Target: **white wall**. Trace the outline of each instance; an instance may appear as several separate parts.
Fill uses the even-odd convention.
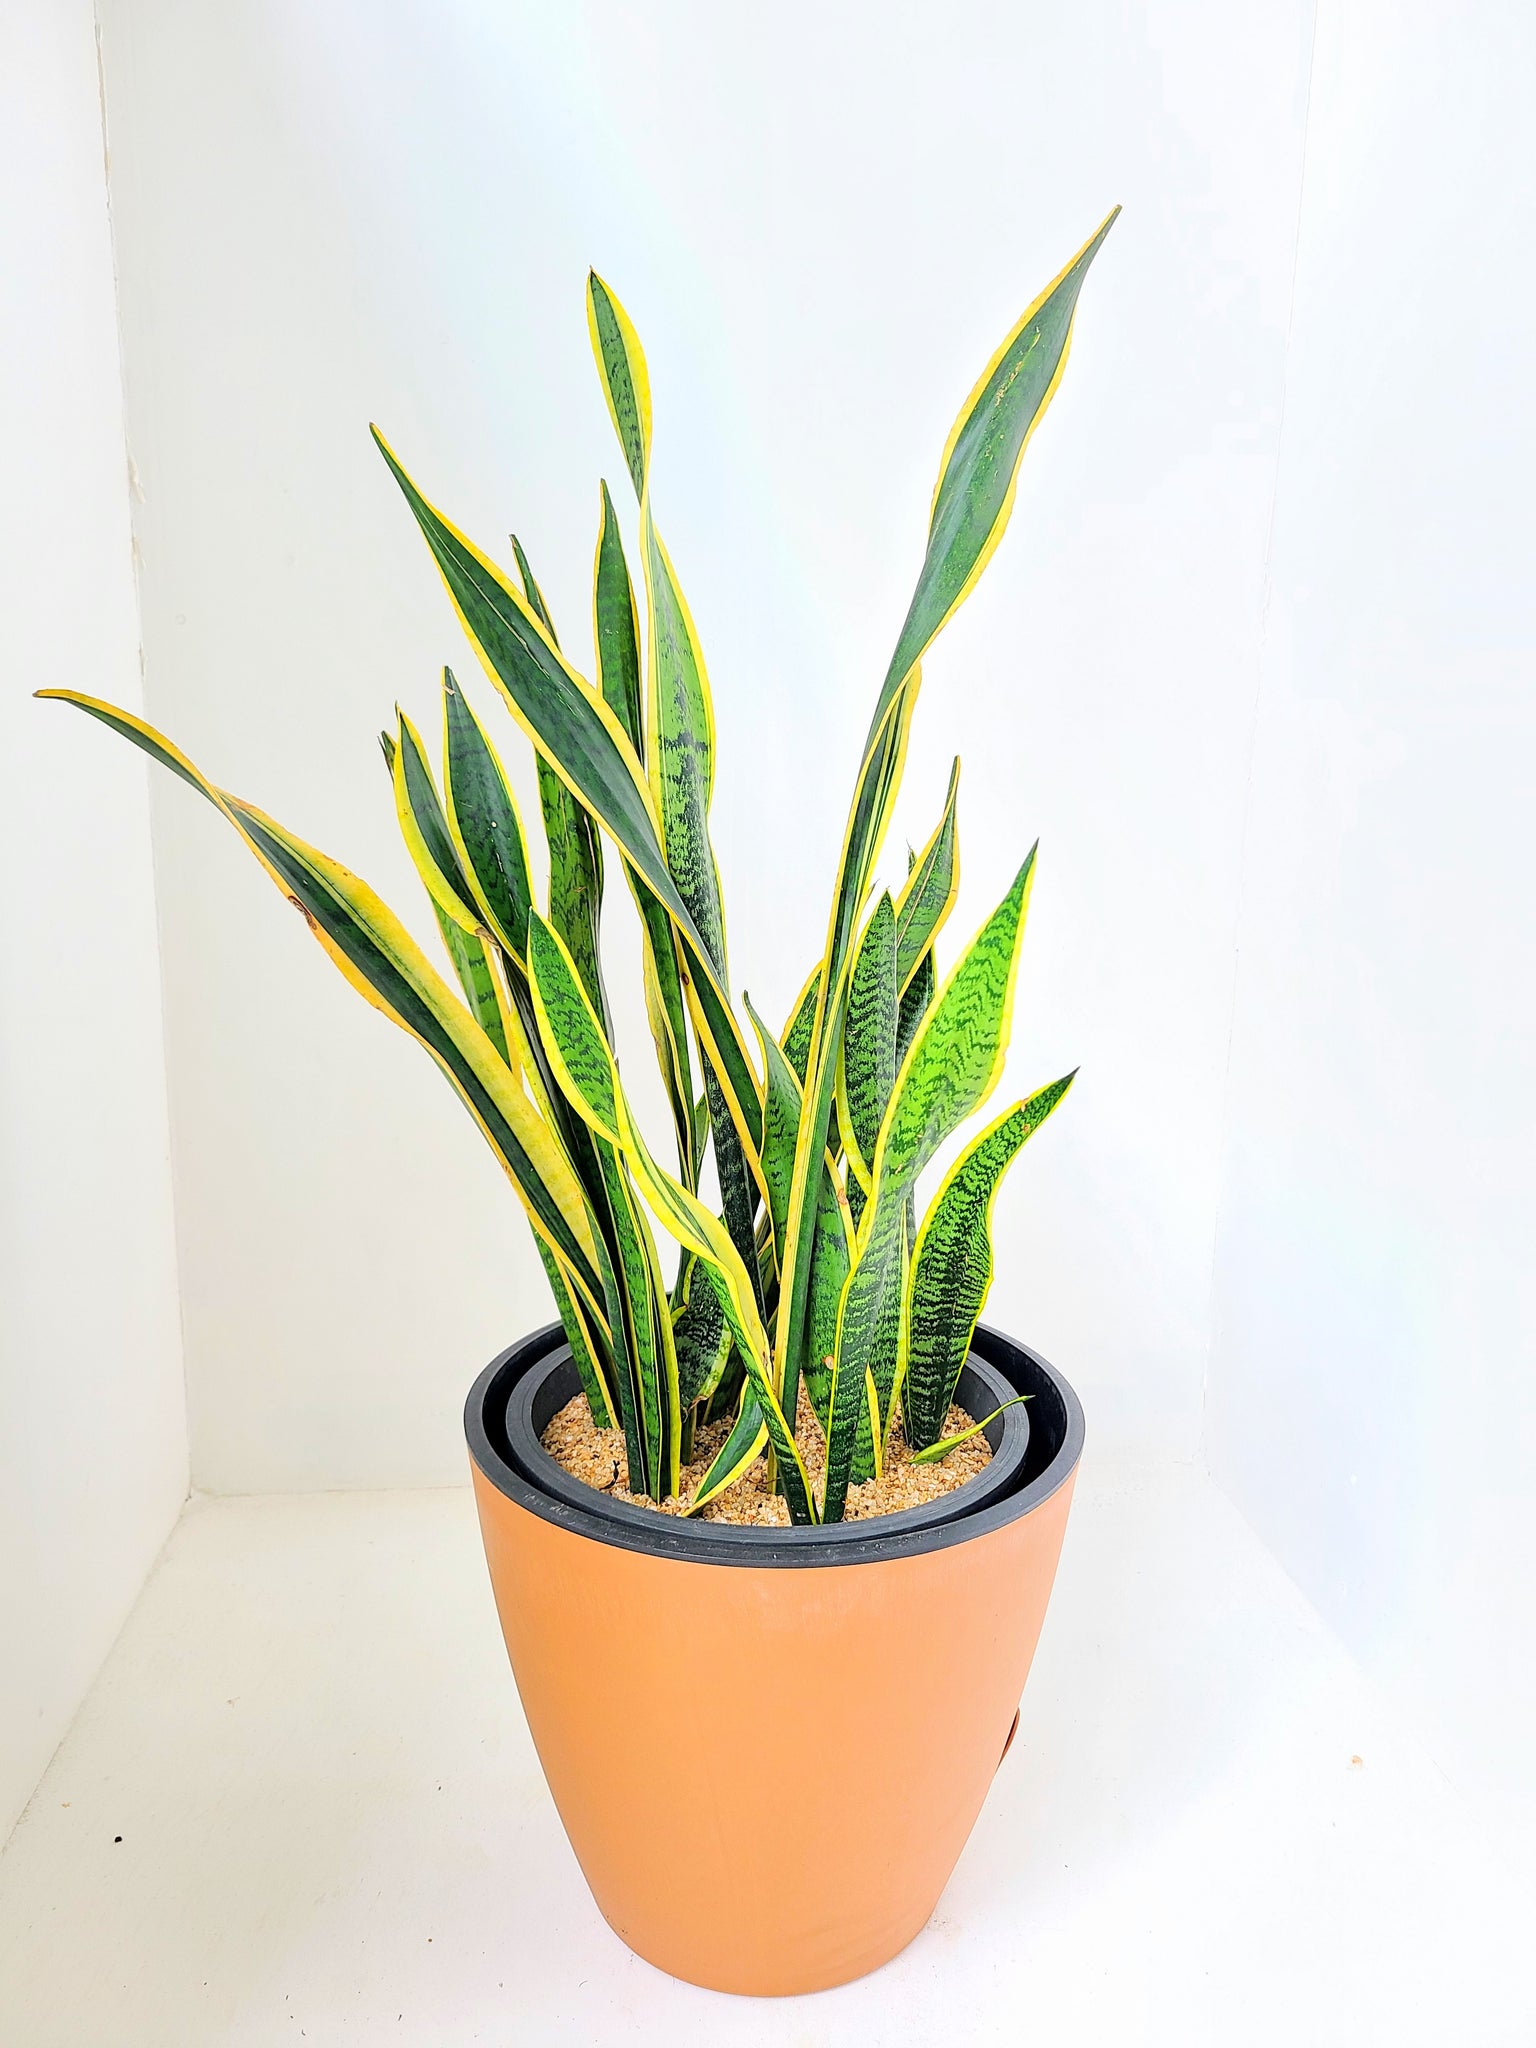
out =
[[[1536,20],[1518,5],[1321,0],[1247,856],[1209,1419],[1212,1466],[1289,1568],[1372,1669],[1417,1703],[1441,1762],[1529,1858],[1536,1822],[1529,1730],[1536,1711],[1536,1268],[1535,926],[1528,875],[1536,738],[1532,362],[1536,355],[1536,295],[1530,267],[1536,154],[1529,112]]]
[[[187,1473],[146,774],[93,736],[77,713],[31,701],[34,688],[62,684],[136,703],[140,684],[112,262],[92,10],[83,0],[9,0],[0,23],[0,436],[6,464],[0,555],[0,744],[6,779],[0,822],[0,1388],[0,1839],[22,1807],[125,1615],[186,1493]]]
[[[151,711],[212,771],[372,877],[424,927],[371,737],[397,697],[429,717],[437,664],[465,656],[428,562],[363,430],[374,416],[453,513],[493,548],[516,522],[579,652],[600,474],[622,478],[587,351],[581,291],[593,260],[627,300],[650,349],[658,412],[657,502],[711,657],[722,749],[715,819],[738,985],[782,1013],[817,948],[857,750],[919,557],[932,475],[955,407],[1015,315],[1117,198],[1127,207],[1089,286],[1069,381],[1032,451],[1012,537],[930,664],[903,830],[926,836],[954,748],[963,752],[961,934],[981,920],[1037,831],[1044,848],[1017,1032],[1016,1092],[1082,1062],[1078,1093],[1002,1197],[996,1316],[1042,1344],[1083,1387],[1096,1440],[1193,1451],[1199,1430],[1240,828],[1298,195],[1310,7],[1165,0],[1144,8],[910,7],[538,6],[104,0],[130,424],[144,495],[137,512]],[[463,1468],[456,1407],[483,1357],[548,1310],[520,1215],[434,1071],[339,982],[242,852],[183,790],[155,793],[195,1477],[220,1490],[456,1480]]]

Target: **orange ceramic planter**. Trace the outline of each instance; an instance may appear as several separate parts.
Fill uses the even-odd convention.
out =
[[[1042,1359],[990,1331],[977,1331],[976,1349],[1030,1394],[1031,1451],[1016,1491],[970,1518],[905,1535],[830,1544],[760,1532],[724,1545],[703,1525],[654,1519],[655,1535],[605,1522],[546,1496],[516,1467],[499,1423],[514,1383],[561,1343],[555,1328],[512,1348],[477,1381],[465,1414],[480,1520],[498,1611],[526,1716],[563,1823],[600,1910],[628,1946],[666,1972],[710,1988],[765,1996],[825,1989],[878,1968],[926,1924],[976,1819],[1011,1732],[1055,1575],[1082,1443],[1082,1413],[1070,1389]]]

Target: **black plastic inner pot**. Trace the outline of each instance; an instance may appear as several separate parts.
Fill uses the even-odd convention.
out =
[[[1039,1506],[1071,1476],[1081,1455],[1084,1433],[1082,1409],[1069,1383],[1037,1353],[994,1330],[978,1326],[971,1354],[997,1369],[1012,1391],[1031,1394],[1026,1454],[1010,1485],[975,1510],[942,1522],[893,1531],[895,1516],[812,1529],[754,1528],[683,1520],[636,1508],[633,1523],[559,1497],[533,1482],[515,1463],[507,1430],[508,1409],[519,1383],[566,1344],[559,1324],[551,1324],[509,1347],[488,1365],[469,1392],[464,1419],[470,1456],[483,1475],[517,1505],[547,1521],[598,1541],[689,1561],[760,1568],[849,1565],[927,1552],[985,1535]]]
[[[504,1421],[511,1463],[535,1486],[580,1509],[641,1528],[657,1519],[655,1511],[615,1500],[568,1473],[544,1447],[541,1435],[554,1415],[581,1392],[579,1374],[567,1346],[560,1345],[520,1378],[509,1397]],[[957,1519],[1008,1490],[1022,1468],[1028,1448],[1030,1402],[994,1414],[1015,1392],[1000,1372],[976,1356],[962,1370],[956,1398],[963,1409],[975,1418],[992,1417],[985,1432],[993,1456],[985,1468],[958,1488],[927,1503],[878,1518],[881,1532],[894,1533]],[[824,1542],[856,1540],[872,1526],[863,1520],[828,1524],[821,1533]],[[749,1538],[762,1531],[739,1525],[734,1533]],[[724,1534],[734,1526],[715,1524]]]

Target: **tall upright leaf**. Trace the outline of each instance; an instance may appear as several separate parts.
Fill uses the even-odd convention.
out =
[[[482,920],[508,954],[521,963],[525,956],[527,919],[533,898],[523,828],[511,787],[490,740],[448,667],[444,669],[444,790],[448,829],[458,858],[460,873],[473,893]]]
[[[1068,1075],[1012,1107],[980,1134],[954,1164],[925,1215],[914,1250],[908,1309],[907,1371],[902,1395],[908,1440],[915,1451],[929,1447],[939,1440],[992,1278],[991,1206],[1008,1164],[1069,1091],[1073,1076]]]
[[[958,890],[959,868],[956,828],[956,803],[960,763],[957,757],[952,766],[944,810],[933,836],[914,861],[906,884],[896,905],[897,937],[897,985],[904,993],[951,910]]]
[[[700,1276],[715,1287],[767,1427],[793,1520],[814,1522],[816,1510],[801,1456],[772,1385],[770,1348],[756,1304],[755,1287],[728,1233],[697,1197],[657,1166],[631,1113],[600,1026],[559,937],[535,912],[530,921],[529,964],[541,1032],[568,1096],[587,1118],[594,1132],[614,1145],[629,1165],[649,1207],[698,1262]]]
[[[708,818],[713,788],[715,733],[710,689],[699,637],[652,513],[650,486],[650,406],[648,373],[638,335],[613,293],[594,272],[589,275],[588,309],[595,359],[639,501],[647,619],[644,758],[668,867],[705,947],[719,986],[728,987],[725,919]],[[727,1112],[722,1078],[707,1061],[705,1075],[723,1212],[733,1240],[751,1270],[755,1207],[763,1182],[750,1132],[745,1141]]]
[[[923,1167],[958,1124],[986,1100],[1000,1073],[1009,1030],[1019,953],[1035,859],[1033,848],[1003,900],[958,962],[930,1010],[901,1068],[875,1151],[873,1194],[859,1229],[855,1260],[840,1307],[830,1412],[824,1519],[840,1518],[856,1447],[867,1370],[876,1380],[882,1429],[889,1423],[900,1353],[891,1333],[901,1329],[900,1308],[908,1256],[906,1199]]]
[[[374,437],[430,548],[460,620],[482,665],[539,753],[615,841],[645,885],[668,911],[685,954],[690,1013],[722,1084],[729,1121],[754,1159],[761,1136],[761,1097],[749,1050],[706,946],[668,868],[648,787],[632,745],[608,705],[585,685],[561,655],[523,594],[423,497],[375,428]]]
[[[856,1224],[872,1185],[874,1151],[896,1075],[898,1004],[898,933],[896,912],[888,890],[880,898],[857,951],[851,973],[837,1089],[840,1122],[850,1169],[850,1198]]]
[[[550,921],[566,942],[598,1015],[608,1026],[608,1010],[601,969],[600,931],[603,876],[601,846],[595,821],[541,752],[537,758],[537,775],[548,857]],[[555,650],[560,646],[553,620],[517,535],[510,536],[524,597]]]
[[[364,882],[254,808],[211,784],[171,742],[133,714],[75,692],[49,691],[38,694],[73,703],[133,742],[207,798],[236,829],[285,896],[302,911],[315,937],[350,984],[370,1003],[426,1047],[469,1109],[523,1202],[531,1223],[594,1300],[601,1300],[597,1246],[592,1237],[583,1195],[559,1146],[490,1040],[431,965],[401,924]]]
[[[695,1095],[687,1031],[687,1003],[671,921],[665,909],[626,861],[626,874],[641,918],[644,935],[643,977],[647,1012],[662,1077],[672,1111],[683,1178],[696,1188],[698,1175],[693,1163],[699,1135],[694,1114]],[[600,691],[643,763],[645,743],[638,621],[633,589],[617,521],[607,484],[601,484],[601,522],[594,566],[594,634]]]
[[[1050,286],[1031,304],[999,347],[961,410],[943,453],[932,503],[924,562],[879,694],[850,813],[831,911],[788,1227],[789,1249],[777,1335],[781,1356],[801,1349],[809,1279],[809,1229],[805,1226],[830,1112],[848,958],[854,926],[890,812],[903,721],[909,719],[921,656],[980,575],[1006,528],[1024,448],[1057,388],[1068,354],[1077,299],[1089,268],[1115,216],[1113,211]]]

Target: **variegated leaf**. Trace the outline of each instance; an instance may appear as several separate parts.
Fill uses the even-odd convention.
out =
[[[917,1450],[936,1443],[942,1430],[992,1279],[991,1206],[1002,1177],[1017,1152],[1068,1092],[1073,1076],[1067,1076],[1016,1105],[990,1125],[956,1161],[924,1216],[914,1254],[908,1313],[907,1373],[903,1399],[908,1441]]]
[[[807,1308],[813,1191],[830,1119],[846,975],[855,925],[890,812],[922,654],[976,581],[999,542],[1012,506],[1019,464],[1030,436],[1054,394],[1066,361],[1077,300],[1085,275],[1115,216],[1113,212],[1010,332],[964,405],[945,447],[933,500],[924,562],[877,701],[849,817],[823,957],[824,987],[808,1066],[807,1105],[791,1193],[787,1258],[777,1336],[781,1356],[801,1353]]]
[[[757,1307],[753,1283],[726,1229],[691,1192],[657,1166],[632,1116],[602,1031],[561,940],[535,911],[530,920],[529,966],[540,1031],[564,1090],[595,1131],[620,1151],[653,1213],[698,1261],[699,1275],[715,1287],[767,1425],[793,1519],[814,1521],[815,1509],[800,1453],[773,1390],[769,1346]]]
[[[930,1010],[901,1069],[875,1151],[873,1196],[859,1229],[855,1258],[840,1308],[829,1431],[824,1519],[840,1517],[856,1448],[865,1370],[873,1372],[880,1395],[882,1427],[888,1425],[899,1376],[900,1346],[891,1342],[891,1328],[902,1331],[908,1198],[917,1177],[946,1137],[986,1099],[1000,1074],[1008,1034],[1019,953],[1035,856],[1032,848],[1006,896],[962,956]]]

